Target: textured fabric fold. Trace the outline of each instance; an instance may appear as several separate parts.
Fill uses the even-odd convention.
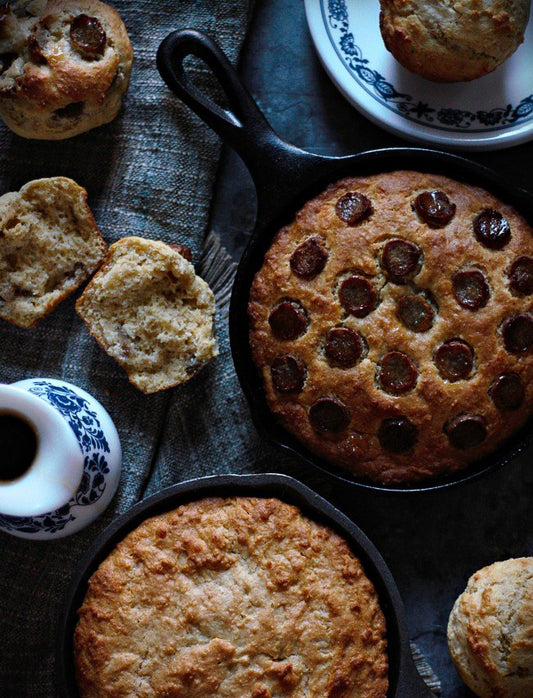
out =
[[[233,62],[237,60],[248,23],[251,1],[218,0],[165,0],[155,3],[135,3],[124,0],[113,3],[127,26],[135,51],[132,83],[120,115],[112,124],[64,142],[25,141],[0,125],[0,193],[15,190],[31,179],[58,175],[69,176],[88,189],[91,208],[108,244],[130,234],[189,245],[196,263],[200,260],[219,154],[219,142],[214,133],[203,131],[199,137],[198,120],[165,86],[155,67],[155,55],[160,42],[172,30],[188,27],[198,28],[214,36]],[[75,296],[70,298],[33,330],[23,330],[0,321],[0,382],[8,383],[34,376],[61,378],[81,386],[100,400],[114,419],[123,445],[123,469],[118,493],[108,511],[85,531],[63,540],[37,543],[0,533],[0,694],[5,698],[31,696],[42,698],[54,695],[53,657],[56,617],[63,593],[78,560],[98,533],[119,513],[128,509],[142,497],[158,461],[160,443],[173,391],[145,397],[128,383],[124,372],[98,347],[74,311]],[[196,62],[189,67],[194,81],[201,88],[211,85],[211,75],[204,65]],[[176,393],[195,394],[199,387],[193,382]]]

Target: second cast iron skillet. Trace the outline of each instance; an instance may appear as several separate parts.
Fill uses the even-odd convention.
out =
[[[232,353],[237,374],[250,406],[252,417],[257,428],[280,446],[296,454],[309,463],[347,483],[371,490],[385,492],[418,492],[442,489],[468,481],[504,465],[523,451],[528,446],[532,425],[532,420],[506,443],[481,461],[449,477],[443,477],[410,486],[384,486],[353,477],[311,452],[279,425],[269,409],[265,398],[261,375],[254,365],[249,347],[247,305],[252,282],[277,231],[292,219],[301,206],[320,192],[329,184],[345,176],[358,176],[403,169],[440,174],[486,189],[513,206],[529,221],[533,221],[533,195],[507,184],[494,172],[468,159],[438,151],[420,148],[392,148],[369,151],[346,157],[324,157],[304,151],[284,141],[273,131],[220,48],[206,35],[194,30],[183,30],[172,33],[161,43],[157,58],[158,68],[167,85],[229,145],[235,149],[249,169],[257,190],[258,208],[255,228],[238,267],[233,289],[230,313],[230,333]],[[193,56],[203,60],[212,71],[222,88],[229,107],[225,109],[196,87],[189,77],[183,61]]]
[[[293,478],[276,474],[211,476],[177,484],[150,497],[138,504],[111,523],[95,541],[78,566],[65,597],[59,618],[56,652],[56,687],[62,698],[80,698],[75,675],[73,637],[78,618],[77,614],[87,591],[89,579],[101,563],[124,537],[148,518],[166,512],[186,503],[207,497],[230,497],[241,496],[274,497],[300,508],[307,516],[336,530],[348,543],[352,551],[360,560],[368,577],[374,584],[386,622],[389,665],[389,698],[433,698],[433,694],[418,674],[411,655],[407,625],[400,596],[390,571],[378,551],[366,536],[352,521],[317,494]]]

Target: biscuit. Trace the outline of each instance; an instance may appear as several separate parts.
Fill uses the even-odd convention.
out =
[[[374,587],[345,541],[328,527],[306,518],[297,508],[275,499],[237,497],[201,499],[145,521],[116,546],[90,579],[74,636],[77,677],[81,698],[179,696],[186,698],[273,698],[278,696],[314,698],[386,698],[388,686],[388,661],[385,619]]]
[[[119,111],[123,97],[128,88],[133,57],[133,52],[127,32],[119,15],[114,9],[98,0],[19,0],[10,7],[8,3],[0,5],[0,116],[11,130],[24,138],[57,140],[71,137],[112,121]]]
[[[411,71],[431,80],[442,82],[473,80],[493,71],[516,51],[523,39],[529,16],[529,0],[404,0],[381,0],[380,29],[386,47],[402,65]]]
[[[62,176],[29,182],[18,192],[8,193],[0,197],[0,317],[22,327],[31,327],[54,309],[56,305],[88,279],[101,263],[106,253],[107,248],[87,204],[87,192],[73,181]]]
[[[533,230],[518,212],[484,190],[440,176],[405,170],[340,181],[306,204],[276,236],[252,284],[248,306],[252,356],[262,378],[268,404],[278,421],[308,449],[357,476],[390,485],[451,474],[488,454],[525,423],[533,408]]]
[[[478,571],[469,579],[466,589],[457,599],[450,614],[447,632],[449,650],[453,661],[462,679],[474,693],[482,698],[523,698],[533,695],[533,557],[527,557],[497,562]]]
[[[214,332],[215,303],[213,294],[206,282],[196,275],[193,266],[180,252],[187,251],[161,242],[128,236],[113,244],[102,266],[76,303],[76,309],[101,347],[126,370],[130,382],[146,394],[171,387],[187,381],[218,354],[218,347]]]

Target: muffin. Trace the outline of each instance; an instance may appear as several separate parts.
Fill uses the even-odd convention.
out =
[[[462,0],[458,2],[449,0],[381,0],[380,29],[386,47],[402,65],[411,71],[431,80],[442,82],[473,80],[493,71],[514,53],[524,39],[524,32],[528,21],[530,4],[529,0]]]
[[[188,381],[219,353],[214,331],[215,298],[207,283],[195,274],[194,267],[186,257],[190,257],[190,251],[183,247],[136,237],[129,237],[120,240],[112,245],[102,266],[76,303],[76,309],[101,347],[125,369],[132,384],[145,393],[153,393]]]
[[[10,6],[8,2],[0,6],[0,116],[11,130],[24,138],[57,140],[71,137],[112,121],[119,111],[123,97],[128,88],[133,56],[131,44],[123,22],[116,10],[97,0],[19,0]]]
[[[527,222],[511,207],[484,190],[440,176],[405,171],[341,180],[305,205],[292,222],[277,234],[252,284],[248,306],[252,357],[262,376],[266,398],[275,417],[310,451],[362,478],[389,485],[413,482],[457,471],[488,454],[525,423],[533,407],[533,310],[533,231]]]
[[[388,685],[388,663],[385,622],[374,587],[344,540],[330,529],[305,517],[297,508],[275,499],[237,497],[202,499],[147,520],[120,542],[90,579],[74,636],[76,671],[81,698],[124,696],[150,697],[163,696],[238,698],[272,698],[280,695],[296,698],[386,698]]]
[[[533,557],[527,557],[497,562],[478,571],[469,579],[466,589],[457,599],[450,615],[447,633],[451,657],[461,677],[473,692],[481,698],[525,698],[533,695]]]
[[[96,271],[106,254],[107,246],[100,233],[87,203],[87,191],[72,180],[63,176],[30,181],[18,192],[10,192],[0,197],[0,318],[25,328],[32,327],[49,313],[63,300],[74,291]]]

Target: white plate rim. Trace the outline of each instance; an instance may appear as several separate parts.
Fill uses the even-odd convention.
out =
[[[354,107],[375,124],[396,135],[418,143],[442,145],[461,150],[497,150],[521,144],[533,138],[533,105],[523,121],[494,129],[459,131],[438,126],[434,127],[405,117],[382,103],[355,79],[350,69],[342,59],[329,31],[324,11],[325,0],[305,0],[305,7],[307,22],[316,51],[322,64],[335,86]],[[337,4],[346,6],[346,0],[337,0]],[[523,100],[532,99],[532,96]]]

